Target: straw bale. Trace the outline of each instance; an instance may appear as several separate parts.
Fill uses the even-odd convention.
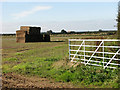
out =
[[[22,26],[21,25],[20,30],[29,30],[30,28],[30,26]]]
[[[36,35],[40,34],[40,32],[41,28],[39,27],[30,27],[29,34],[31,35],[35,34],[33,35],[37,34]]]
[[[25,31],[16,31],[16,37],[25,37],[26,33]]]
[[[29,34],[30,26],[21,26],[20,29],[22,31],[27,31],[27,34]]]
[[[26,35],[26,42],[39,42],[43,41],[43,35],[41,34],[37,35]]]
[[[17,37],[16,40],[16,42],[23,43],[25,43],[25,37]]]

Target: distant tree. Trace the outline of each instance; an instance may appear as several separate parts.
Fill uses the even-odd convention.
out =
[[[47,31],[47,34],[52,34],[53,32],[54,31],[51,30]]]
[[[118,31],[117,32],[117,36],[119,40],[120,38],[120,0],[118,3],[118,12],[117,23],[118,21],[117,25]]]
[[[117,30],[118,28],[117,33],[117,38],[120,39],[120,0],[118,3],[118,11],[117,24]],[[118,42],[119,47],[120,46],[120,42]],[[119,54],[117,58],[120,58],[120,56]],[[118,64],[120,64],[120,61],[118,61]]]
[[[66,34],[67,33],[64,29],[62,30],[61,31],[62,34]]]
[[[99,32],[102,32],[102,29],[99,29]]]
[[[77,32],[73,31],[70,31],[70,34],[75,34]]]

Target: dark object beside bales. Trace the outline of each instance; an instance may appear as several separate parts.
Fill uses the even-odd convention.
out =
[[[50,42],[50,35],[48,34],[44,34],[43,37],[43,41],[46,42]]]

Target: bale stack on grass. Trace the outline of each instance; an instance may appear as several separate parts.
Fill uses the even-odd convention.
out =
[[[16,31],[16,42],[24,43],[27,42],[43,42],[41,41],[49,42],[50,40],[50,35],[46,34],[41,34],[40,32],[41,28],[39,27],[34,27],[26,26],[22,26],[21,25],[20,30]]]

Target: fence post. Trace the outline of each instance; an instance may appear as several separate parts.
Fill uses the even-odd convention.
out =
[[[84,63],[86,63],[85,60],[85,40],[84,43]]]
[[[71,55],[70,51],[71,47],[70,49],[70,40],[68,41],[69,43],[69,60],[71,60],[70,53]]]
[[[104,40],[103,42],[103,68],[104,66]]]

